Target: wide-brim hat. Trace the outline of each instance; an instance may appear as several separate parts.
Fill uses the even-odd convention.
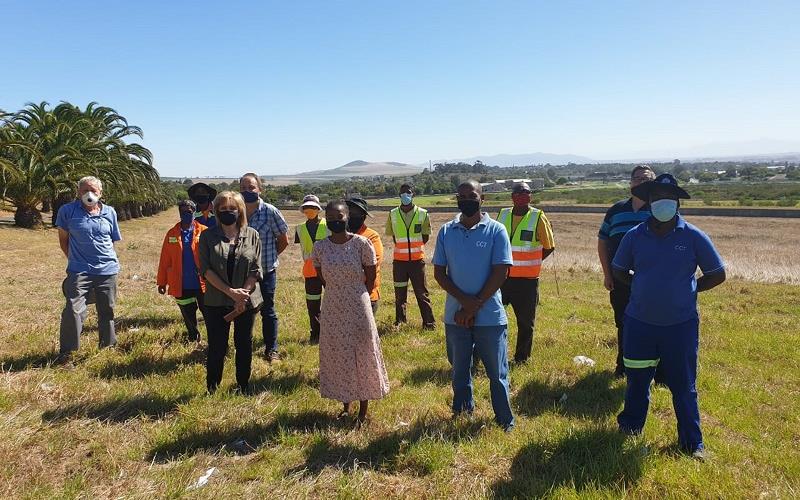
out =
[[[667,190],[674,194],[678,199],[690,199],[691,197],[688,192],[679,186],[675,177],[670,174],[666,173],[657,176],[654,180],[642,183],[637,186],[633,187],[631,191],[633,195],[642,200],[648,201],[652,192],[656,189],[662,189]]]
[[[356,197],[351,197],[344,202],[350,207],[356,207],[364,211],[367,216],[371,216],[368,210],[368,206],[366,201],[362,198]]]
[[[208,192],[211,199],[215,199],[217,194],[217,190],[204,183],[199,182],[192,185],[188,188],[187,192],[190,198],[194,198],[197,193],[197,190],[203,188]]]
[[[312,207],[317,209],[321,211],[322,208],[319,202],[319,198],[314,195],[306,195],[303,199],[300,208],[301,209],[308,207]]]

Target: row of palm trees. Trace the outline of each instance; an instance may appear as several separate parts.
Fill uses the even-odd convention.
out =
[[[54,218],[60,206],[74,199],[77,180],[86,175],[96,176],[104,182],[104,202],[116,207],[120,219],[150,215],[164,209],[171,201],[152,162],[152,153],[146,148],[130,139],[142,138],[143,134],[140,128],[129,124],[125,118],[113,109],[92,102],[84,109],[66,102],[51,107],[48,103],[30,104],[15,113],[0,112],[0,200],[15,206],[14,220],[16,226],[33,227],[42,224],[42,211],[51,211]]]

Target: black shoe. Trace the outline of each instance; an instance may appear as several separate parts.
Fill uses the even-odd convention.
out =
[[[422,326],[422,330],[427,331],[435,331],[436,329],[436,324],[434,323],[430,323],[432,324],[425,324]]]
[[[273,350],[269,351],[267,351],[264,356],[267,361],[271,364],[271,363],[279,361],[280,359],[278,352],[279,351]]]
[[[253,393],[252,389],[248,384],[243,386],[241,385],[237,386],[234,390],[234,393],[237,394],[245,396],[251,396]]]

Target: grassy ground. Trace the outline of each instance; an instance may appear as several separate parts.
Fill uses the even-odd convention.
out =
[[[442,330],[421,333],[418,318],[400,332],[390,329],[393,311],[389,276],[384,278],[384,298],[378,317],[392,390],[386,399],[374,405],[373,421],[366,429],[354,430],[351,422],[335,421],[338,405],[318,397],[316,348],[306,343],[307,329],[297,251],[292,247],[282,265],[278,295],[282,362],[272,366],[254,359],[253,380],[258,394],[243,398],[224,389],[212,397],[205,395],[203,356],[184,344],[177,306],[155,292],[154,275],[160,240],[175,214],[164,215],[123,223],[118,319],[119,348],[99,352],[92,313],[76,369],[68,371],[48,366],[56,349],[64,262],[53,230],[36,232],[0,227],[4,248],[0,262],[0,333],[0,456],[5,458],[0,474],[0,496],[36,498],[277,496],[282,497],[486,497],[794,497],[800,494],[800,353],[800,287],[790,284],[767,284],[736,278],[701,297],[702,324],[699,386],[704,432],[714,459],[702,464],[684,457],[675,450],[675,422],[668,390],[656,389],[644,437],[626,440],[616,432],[614,416],[621,407],[625,382],[611,379],[616,344],[607,296],[590,264],[597,218],[556,213],[553,218],[561,250],[558,261],[546,263],[532,365],[512,368],[512,403],[519,427],[508,436],[493,425],[486,380],[479,374],[476,384],[477,412],[474,421],[449,419],[450,390]],[[724,255],[733,268],[753,268],[752,281],[770,276],[771,260],[753,258],[734,231],[756,231],[756,227],[702,218],[703,226],[717,238]],[[797,246],[784,221],[762,220],[760,228],[768,247]],[[594,368],[576,367],[571,358],[582,353],[598,361]],[[210,467],[217,468],[203,489],[187,490]],[[233,386],[232,359],[227,360],[223,389]],[[432,283],[435,309],[441,313],[444,296]]]

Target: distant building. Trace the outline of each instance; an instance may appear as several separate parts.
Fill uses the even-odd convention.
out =
[[[535,179],[497,179],[492,182],[481,183],[484,193],[492,193],[505,192],[511,190],[515,184],[521,183],[523,182],[528,183],[532,190],[536,191],[544,189],[544,180],[539,178]]]

